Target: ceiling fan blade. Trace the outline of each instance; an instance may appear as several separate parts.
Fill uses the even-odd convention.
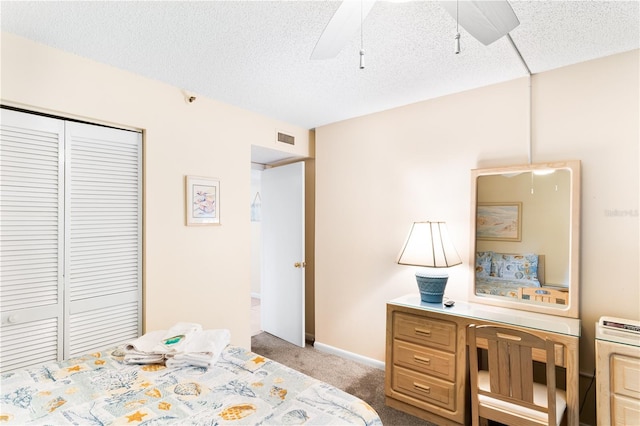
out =
[[[474,1],[472,0],[459,0],[457,6],[455,1],[442,1],[441,4],[456,20],[456,7],[458,7],[457,14],[458,23],[470,34],[485,45],[489,45],[507,34],[519,25],[520,23],[511,6],[507,0]]]
[[[336,57],[342,49],[354,35],[360,27],[362,22],[373,6],[376,1],[366,0],[359,1],[355,0],[344,0],[339,7],[327,25],[320,37],[311,55],[311,59],[319,59],[317,60],[330,59]]]

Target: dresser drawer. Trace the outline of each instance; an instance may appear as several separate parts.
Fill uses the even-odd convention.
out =
[[[640,425],[640,400],[625,397],[618,395],[614,395],[612,399],[611,415],[612,419],[611,425],[621,426]]]
[[[393,355],[393,364],[411,369],[447,380],[454,381],[455,377],[455,354],[441,351],[407,342],[399,340],[394,340]]]
[[[450,383],[433,377],[410,370],[399,367],[393,368],[392,386],[393,390],[421,401],[441,407],[453,411],[455,410],[455,388],[454,383]]]
[[[614,354],[612,357],[612,371],[614,372],[613,379],[613,391],[615,394],[624,395],[638,399],[640,399],[640,359],[629,357],[622,355]]]
[[[429,346],[453,352],[455,351],[456,337],[456,325],[450,322],[417,316],[396,311],[393,323],[394,331],[394,337],[415,343]]]

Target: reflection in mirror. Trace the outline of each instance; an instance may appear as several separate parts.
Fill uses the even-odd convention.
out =
[[[472,288],[470,299],[477,302],[578,318],[579,205],[580,162],[575,161],[561,163],[539,164],[489,169],[472,170],[472,257],[475,261]]]

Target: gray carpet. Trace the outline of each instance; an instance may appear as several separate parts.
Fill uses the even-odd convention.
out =
[[[376,410],[385,426],[398,426],[429,425],[430,423],[418,418],[386,406],[384,391],[384,371],[334,355],[318,351],[308,342],[305,348],[298,347],[267,333],[264,332],[252,337],[252,351],[325,382],[356,396],[365,401]]]

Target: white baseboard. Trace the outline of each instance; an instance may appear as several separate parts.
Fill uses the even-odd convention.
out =
[[[315,341],[313,346],[320,351],[328,353],[339,356],[343,358],[352,360],[369,366],[383,370],[385,369],[385,362],[380,361],[357,354],[350,352],[337,348]]]

